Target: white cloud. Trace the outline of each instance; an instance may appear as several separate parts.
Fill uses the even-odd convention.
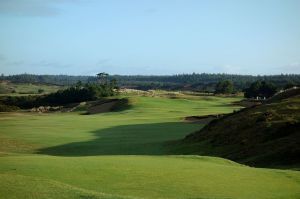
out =
[[[26,16],[37,17],[35,16],[44,17],[55,16],[61,13],[61,11],[59,7],[60,4],[66,3],[70,3],[81,2],[77,0],[0,0],[0,13],[3,14],[17,16]]]
[[[275,68],[274,70],[278,73],[289,74],[300,74],[300,62],[292,62],[284,66]]]
[[[247,69],[244,68],[246,67],[242,67],[237,65],[228,64],[224,64],[226,65],[221,65],[209,67],[212,69],[207,72],[218,73],[235,74],[246,74],[250,71]]]

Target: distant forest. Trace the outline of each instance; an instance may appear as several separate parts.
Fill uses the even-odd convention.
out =
[[[300,85],[300,74],[272,75],[264,76],[242,75],[218,74],[208,74],[204,73],[200,74],[193,73],[193,74],[166,75],[160,76],[124,75],[114,75],[108,76],[108,80],[116,79],[119,87],[124,88],[131,88],[144,90],[155,89],[178,90],[188,90],[206,92],[210,92],[214,91],[217,83],[223,80],[228,80],[233,82],[236,91],[241,91],[250,86],[250,84],[256,81],[267,81],[273,83],[278,88],[284,88],[288,84]],[[15,83],[49,84],[67,86],[75,85],[79,80],[83,83],[92,83],[97,81],[97,76],[79,76],[57,75],[43,75],[21,74],[19,75],[8,75],[10,76],[1,75],[0,80],[6,80]]]

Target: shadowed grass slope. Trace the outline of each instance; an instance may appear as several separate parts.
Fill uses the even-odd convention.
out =
[[[294,96],[276,102],[260,105],[253,108],[249,108],[213,121],[201,130],[186,137],[183,143],[181,143],[181,149],[176,149],[182,152],[196,154],[207,154],[220,156],[252,165],[270,167],[274,166],[295,167],[299,167],[300,163],[300,96]]]
[[[90,132],[93,135],[94,139],[82,142],[75,142],[52,147],[40,149],[37,153],[43,154],[65,156],[80,156],[103,155],[158,155],[167,154],[168,151],[165,145],[166,141],[174,140],[185,136],[189,132],[193,131],[199,125],[195,125],[179,122],[170,122],[166,123],[152,123],[146,124],[124,125],[109,128],[101,129]]]

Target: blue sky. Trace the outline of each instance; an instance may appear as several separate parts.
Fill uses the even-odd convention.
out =
[[[186,73],[203,73],[260,74],[300,73],[300,0],[251,0],[247,1],[235,0],[108,0],[0,0],[0,73],[9,74],[28,73],[47,74],[93,75],[99,72],[107,72],[111,74],[152,74],[156,75]]]

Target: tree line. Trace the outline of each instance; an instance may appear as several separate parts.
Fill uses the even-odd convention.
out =
[[[5,105],[9,107],[17,107],[25,109],[42,106],[58,106],[86,101],[96,100],[105,97],[112,96],[116,94],[118,88],[116,80],[107,80],[107,77],[101,75],[97,76],[98,82],[88,83],[83,84],[80,80],[74,85],[62,90],[59,90],[56,92],[44,95],[39,95],[17,96],[10,96],[4,97],[0,99],[0,105],[4,106]]]
[[[247,98],[266,99],[271,97],[277,92],[280,90],[290,89],[291,88],[299,86],[290,82],[286,84],[283,88],[277,87],[276,86],[276,85],[271,82],[267,81],[261,81],[259,80],[252,83],[251,84],[248,88],[243,89],[244,97]],[[218,82],[215,89],[215,94],[233,94],[237,92],[232,81],[228,80],[224,80],[219,82]]]
[[[294,74],[269,75],[267,76],[240,75],[222,74],[212,74],[202,73],[200,74],[195,73],[191,74],[165,75],[160,76],[124,75],[113,75],[106,77],[109,80],[116,80],[120,87],[132,88],[144,90],[154,89],[177,90],[188,90],[206,92],[214,92],[218,83],[227,80],[232,82],[236,91],[242,91],[250,86],[253,82],[262,81],[270,82],[278,88],[284,88],[286,84],[290,83],[293,84],[300,85],[300,75]],[[12,75],[6,76],[4,75],[0,76],[0,80],[6,80],[15,83],[35,83],[59,85],[69,86],[74,85],[79,81],[83,83],[94,83],[98,81],[98,77],[92,76],[79,76],[57,75],[43,75],[21,74],[19,75]]]

